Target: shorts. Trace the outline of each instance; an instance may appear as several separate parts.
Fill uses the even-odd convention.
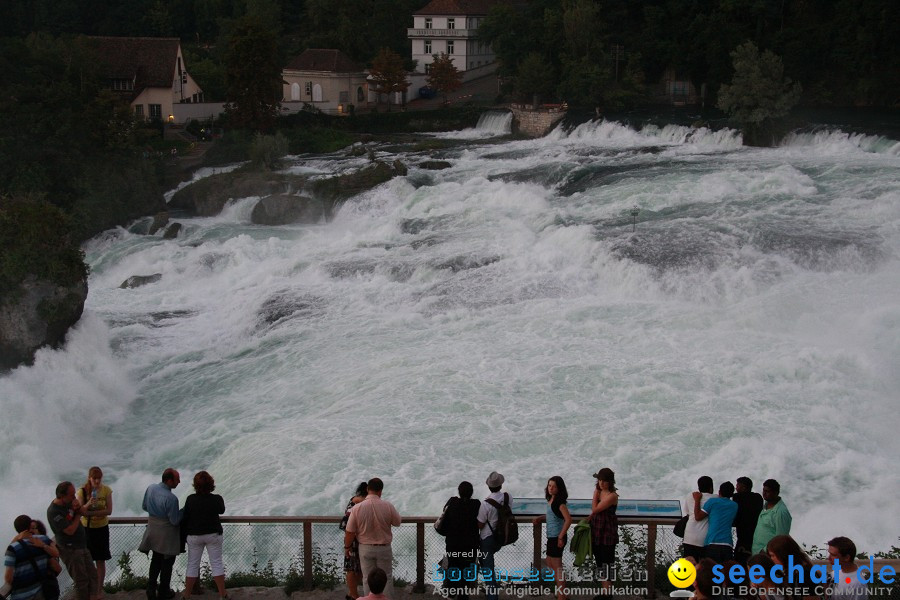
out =
[[[563,548],[559,547],[557,537],[547,538],[546,547],[546,556],[549,558],[561,558],[568,539],[566,534],[563,539]]]
[[[110,560],[111,556],[109,542],[109,525],[95,528],[86,528],[86,544],[91,556],[92,560],[97,561],[103,561]]]
[[[602,544],[600,545],[593,545],[592,549],[595,562],[598,565],[609,565],[615,563],[616,553],[615,551],[616,545],[608,545]]]

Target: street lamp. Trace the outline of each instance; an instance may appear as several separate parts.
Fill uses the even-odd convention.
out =
[[[633,232],[635,231],[636,227],[636,220],[638,215],[640,211],[639,207],[635,205],[631,210],[630,213],[632,217],[633,221]]]

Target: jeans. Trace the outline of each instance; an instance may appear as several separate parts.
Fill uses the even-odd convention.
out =
[[[485,586],[486,600],[498,600],[498,589],[496,579],[494,553],[499,549],[494,536],[493,535],[481,539],[481,573]]]
[[[73,548],[60,544],[58,548],[62,560],[68,573],[74,582],[76,600],[88,600],[98,594],[98,575],[93,560],[87,548]]]

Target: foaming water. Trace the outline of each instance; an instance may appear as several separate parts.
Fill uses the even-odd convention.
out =
[[[886,549],[897,540],[890,524],[899,485],[896,392],[900,387],[900,158],[848,147],[842,154],[828,141],[770,149],[743,149],[735,132],[676,127],[635,129],[600,120],[538,140],[464,142],[446,151],[452,166],[413,183],[401,177],[346,202],[330,224],[264,228],[248,224],[254,199],[234,200],[219,217],[184,220],[183,237],[170,241],[118,231],[94,239],[85,247],[92,269],[86,317],[64,352],[43,351],[37,364],[0,379],[4,412],[63,439],[69,454],[31,454],[27,435],[15,434],[16,458],[0,474],[7,490],[28,479],[27,498],[44,507],[57,477],[81,477],[89,463],[106,466],[122,511],[139,512],[140,492],[166,466],[213,472],[232,514],[338,513],[356,481],[377,474],[387,481],[386,495],[406,514],[435,514],[462,478],[479,484],[492,469],[504,472],[513,495],[538,496],[548,476],[561,474],[574,497],[588,497],[597,466],[612,466],[625,497],[680,498],[699,477],[779,479],[800,541],[819,544],[833,535],[851,535],[863,549]],[[300,156],[289,169],[346,170],[346,158]],[[160,281],[137,289],[118,289],[129,275],[161,273]],[[23,495],[4,496],[4,511],[22,512]],[[54,410],[70,416],[45,423]]]
[[[475,127],[453,132],[444,132],[434,135],[444,139],[457,139],[461,140],[472,139],[481,139],[509,135],[512,130],[512,122],[513,116],[510,111],[487,111],[480,115],[479,119]]]
[[[794,133],[787,135],[781,146],[796,147],[809,147],[813,146],[824,152],[841,155],[859,151],[871,153],[885,154],[893,156],[900,156],[900,142],[885,137],[861,134],[852,134],[837,130],[825,130],[812,133]]]

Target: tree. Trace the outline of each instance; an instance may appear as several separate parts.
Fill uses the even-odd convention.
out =
[[[370,71],[370,77],[374,84],[374,91],[378,94],[379,101],[381,94],[403,93],[410,85],[406,78],[406,72],[404,68],[404,60],[399,54],[387,48],[381,48],[373,61]],[[387,106],[390,111],[390,99]]]
[[[742,125],[745,145],[760,145],[771,142],[778,121],[784,118],[800,99],[801,87],[799,83],[793,82],[783,74],[783,65],[781,59],[768,49],[761,54],[753,42],[747,42],[737,47],[731,54],[734,67],[734,74],[731,85],[723,84],[720,89],[718,99],[718,107]]]
[[[460,88],[462,84],[462,75],[453,63],[451,58],[445,52],[438,55],[434,55],[434,59],[430,66],[430,70],[427,79],[428,86],[442,94],[444,98],[444,104],[448,104],[448,94]]]
[[[245,127],[256,130],[267,130],[271,128],[279,109],[281,94],[281,69],[275,37],[254,16],[246,16],[237,21],[229,39],[225,56],[226,72],[226,114],[232,123],[238,127]]]
[[[520,100],[526,102],[530,101],[534,95],[545,98],[552,94],[555,80],[552,65],[538,53],[529,53],[518,67],[515,88]]]

